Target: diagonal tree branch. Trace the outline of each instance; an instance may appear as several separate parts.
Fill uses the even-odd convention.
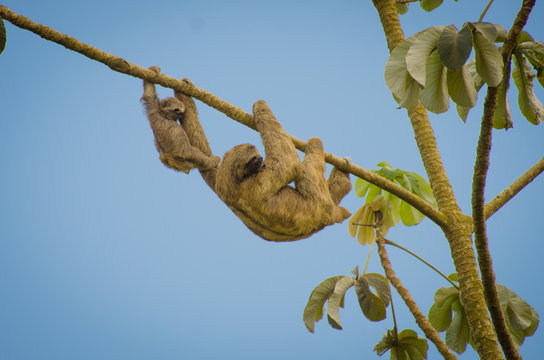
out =
[[[92,59],[102,63],[115,71],[152,82],[165,87],[180,91],[197,99],[237,121],[255,130],[254,121],[252,115],[204,90],[163,74],[158,75],[153,71],[131,63],[121,58],[84,43],[70,36],[61,33],[49,27],[39,24],[0,5],[0,17],[10,22],[14,25],[32,32],[47,40],[52,41]],[[325,153],[325,158],[327,162],[339,168],[365,180],[397,196],[416,208],[440,226],[445,226],[447,221],[444,215],[418,196],[396,184],[374,173],[330,153]],[[307,144],[298,138],[291,136],[292,141],[297,149],[304,152]]]
[[[450,350],[446,344],[442,340],[438,332],[436,331],[427,318],[421,311],[409,292],[398,278],[392,268],[385,246],[386,241],[383,234],[380,229],[380,223],[375,226],[376,232],[376,242],[378,246],[378,252],[382,266],[390,283],[393,285],[401,297],[412,314],[418,325],[428,339],[433,342],[437,349],[444,358],[444,359],[451,360],[458,359]]]
[[[485,298],[497,336],[505,355],[508,360],[521,360],[521,356],[507,326],[495,282],[495,275],[489,250],[485,219],[484,204],[485,183],[489,166],[489,155],[491,150],[492,140],[493,121],[497,104],[498,87],[489,87],[484,104],[484,112],[481,124],[481,130],[478,142],[476,158],[474,169],[472,191],[472,212],[475,244],[478,256],[478,262],[481,273]],[[517,43],[517,39],[526,22],[536,0],[525,0],[509,32],[507,40],[502,49],[504,75],[510,73],[510,61],[512,53]]]
[[[510,185],[494,198],[485,205],[484,211],[485,219],[488,219],[525,187],[544,171],[544,157],[538,161],[530,168]]]

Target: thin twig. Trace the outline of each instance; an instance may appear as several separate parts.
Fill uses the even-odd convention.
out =
[[[488,10],[494,1],[495,0],[490,0],[484,9],[478,20],[478,22],[481,22],[483,19]]]
[[[425,260],[415,253],[408,249],[390,240],[386,239],[385,240],[385,244],[394,246],[406,252],[425,264],[426,265],[436,272],[453,286],[459,290],[459,286],[456,284],[448,277],[437,268]]]
[[[494,214],[505,204],[510,200],[518,193],[527,185],[531,182],[539,175],[544,171],[544,157],[543,157],[517,179],[494,198],[486,204],[484,209],[485,219],[489,218]]]
[[[382,266],[390,283],[393,285],[401,297],[412,314],[418,325],[428,339],[433,342],[437,349],[444,358],[448,360],[456,359],[456,357],[442,340],[438,332],[434,328],[426,317],[421,311],[407,289],[403,285],[397,277],[392,267],[385,248],[385,240],[378,224],[376,227],[376,240],[378,247],[378,252]]]
[[[498,340],[508,360],[521,360],[521,356],[507,326],[496,286],[495,277],[487,237],[484,207],[484,197],[486,178],[489,166],[489,156],[491,149],[492,141],[493,119],[495,114],[497,103],[498,87],[489,87],[484,104],[484,113],[482,119],[480,136],[478,141],[476,159],[474,170],[472,190],[472,213],[474,229],[474,241],[478,256],[478,262],[481,274],[485,298]],[[520,33],[536,0],[525,0],[509,32],[507,40],[502,48],[503,68],[505,76],[510,70],[510,59]]]
[[[43,25],[34,22],[29,19],[10,10],[4,6],[0,5],[0,17],[16,26],[30,31],[46,39],[57,43],[67,48],[106,65],[115,71],[152,82],[161,86],[177,90],[197,99],[237,121],[255,130],[254,120],[250,114],[204,90],[163,74],[158,75],[153,71],[131,63],[123,59],[81,42],[74,38]],[[344,159],[329,153],[325,153],[326,162],[367,181],[399,197],[420,211],[440,226],[445,226],[447,222],[445,215],[416,195],[396,184],[370,171],[349,162]],[[291,136],[292,141],[297,149],[304,152],[307,144],[298,138]]]

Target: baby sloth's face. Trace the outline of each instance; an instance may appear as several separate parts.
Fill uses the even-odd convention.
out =
[[[164,117],[170,120],[177,121],[182,119],[185,112],[185,105],[179,100],[175,98],[168,98],[160,101],[160,107],[162,114],[163,112]]]

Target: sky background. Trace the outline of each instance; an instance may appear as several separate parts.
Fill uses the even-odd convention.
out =
[[[142,81],[110,70],[105,66],[6,22],[8,45],[0,60],[1,97],[0,165],[0,360],[46,359],[282,359],[378,358],[371,350],[392,324],[391,318],[375,324],[363,317],[352,288],[346,295],[346,307],[340,311],[344,331],[333,330],[325,319],[316,324],[315,334],[308,333],[302,320],[302,312],[312,289],[327,277],[348,274],[356,265],[363,266],[368,251],[347,235],[347,222],[329,227],[303,241],[279,244],[263,241],[248,230],[205,184],[196,171],[183,175],[161,165],[154,147],[152,133],[140,103]],[[384,82],[382,73],[389,54],[378,16],[370,1],[66,1],[6,0],[1,3],[16,12],[140,66],[160,65],[162,72],[177,78],[188,77],[198,86],[250,112],[254,100],[265,99],[287,131],[302,140],[314,136],[321,138],[327,151],[339,156],[350,156],[355,164],[373,170],[380,161],[388,161],[392,166],[425,174],[405,111],[399,110]],[[544,178],[540,176],[487,222],[497,278],[544,315],[542,256],[544,248],[541,227]],[[494,132],[486,199],[492,198],[544,155],[544,127],[531,125],[518,113],[514,87],[510,96],[514,129]],[[454,106],[444,115],[429,114],[445,165],[462,210],[470,215],[470,191],[483,94],[465,124],[457,117]],[[454,271],[447,243],[439,229],[427,219],[411,229],[398,224],[387,237],[415,251],[448,274]],[[487,1],[447,1],[432,13],[424,13],[416,3],[401,19],[406,37],[430,26],[476,21]],[[409,256],[391,247],[389,251],[394,269],[426,314],[437,289],[449,284]],[[258,134],[197,101],[200,117],[215,155],[221,155],[236,144],[250,142],[262,148]],[[521,1],[496,0],[484,19],[510,28]],[[537,39],[544,40],[544,6],[537,2],[526,29]],[[544,334],[540,329],[533,338],[527,338],[520,352],[526,358],[540,358]],[[395,296],[399,327],[418,329],[401,300]],[[353,213],[363,204],[352,191],[341,203]],[[376,252],[372,254],[368,272],[382,272]],[[462,359],[476,359],[475,352],[469,348]],[[159,88],[160,97],[171,96],[171,90]],[[440,356],[431,344],[429,359]],[[537,85],[537,95],[544,100],[544,91]]]

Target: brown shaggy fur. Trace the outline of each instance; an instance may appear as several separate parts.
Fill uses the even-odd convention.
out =
[[[249,144],[243,144],[236,146],[225,154],[216,174],[215,190],[218,195],[252,232],[265,239],[273,241],[292,241],[308,237],[328,225],[341,222],[351,215],[347,209],[337,206],[341,200],[351,189],[349,174],[334,168],[328,182],[324,179],[325,165],[324,149],[318,137],[309,139],[304,160],[301,162],[296,150],[287,134],[263,100],[255,102],[253,109],[256,127],[261,135],[266,155],[264,161],[255,147]],[[288,185],[294,181],[294,187]]]
[[[141,99],[144,103],[147,115],[154,134],[156,147],[159,152],[161,162],[168,167],[188,174],[191,169],[196,168],[203,171],[212,169],[217,167],[220,161],[220,157],[214,156],[210,152],[205,154],[197,146],[193,146],[190,141],[186,130],[184,127],[184,120],[188,112],[197,111],[191,98],[192,104],[185,104],[183,99],[176,98],[166,98],[159,102],[156,92],[154,84],[144,80],[144,93]],[[149,68],[158,74],[161,70],[156,66]],[[192,137],[198,138],[199,137],[191,133]]]

